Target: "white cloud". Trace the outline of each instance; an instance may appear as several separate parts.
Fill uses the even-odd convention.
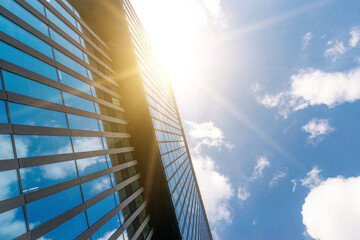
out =
[[[319,175],[321,171],[316,165],[310,172],[308,172],[306,177],[302,179],[300,179],[301,185],[310,189],[312,189],[318,186],[322,181],[321,176]]]
[[[269,184],[270,187],[274,187],[278,182],[279,181],[287,176],[287,174],[285,172],[281,171],[280,171],[276,173],[270,181]]]
[[[220,151],[222,146],[223,146],[229,150],[233,149],[233,144],[232,144],[225,140],[225,137],[221,129],[217,128],[212,121],[205,122],[201,123],[197,123],[190,121],[186,121],[186,122],[190,127],[188,133],[191,138],[196,144],[193,150],[195,153],[199,153],[201,151],[201,147],[203,146],[212,147],[218,148]]]
[[[296,179],[292,179],[291,181],[293,184],[292,192],[295,192],[297,185],[297,180]]]
[[[192,158],[198,182],[204,203],[206,211],[210,224],[214,225],[219,222],[223,220],[228,223],[232,222],[231,214],[231,210],[228,201],[234,196],[234,191],[230,183],[229,178],[219,172],[213,160],[209,157],[196,156]]]
[[[312,32],[309,32],[305,33],[303,37],[302,48],[303,49],[307,48],[308,45],[313,36],[312,37]]]
[[[356,47],[360,39],[360,28],[358,27],[353,27],[350,32],[351,38],[349,40],[349,46],[354,47],[352,48]]]
[[[245,187],[239,187],[238,190],[237,198],[241,201],[243,201],[247,200],[250,196],[250,194]]]
[[[314,118],[307,123],[307,124],[302,127],[303,131],[304,131],[310,134],[308,138],[308,142],[314,144],[318,143],[322,141],[325,135],[329,134],[335,131],[335,129],[331,126],[330,125],[328,119],[320,119]]]
[[[360,67],[348,71],[340,72],[326,72],[310,68],[301,70],[290,77],[290,89],[286,90],[274,95],[266,94],[263,96],[257,96],[256,98],[258,102],[262,104],[267,108],[272,108],[277,107],[280,114],[286,118],[291,111],[297,111],[312,106],[323,104],[331,108],[346,102],[353,102],[360,99]]]
[[[324,56],[330,58],[334,62],[343,54],[347,51],[347,50],[342,42],[336,41],[333,45],[333,46],[325,50]]]
[[[110,239],[110,237],[114,234],[117,229],[114,229],[114,230],[106,232],[102,237],[94,239],[96,238],[93,237],[94,240],[106,240]]]
[[[20,219],[17,219],[17,215],[19,210],[19,208],[18,208],[0,214],[0,238],[3,239],[12,239],[17,236],[21,234],[26,232],[26,229],[25,222]]]
[[[330,240],[336,240],[340,239],[353,240],[358,240],[360,235],[360,177],[352,177],[346,179],[340,176],[340,177],[327,179],[318,186],[312,189],[306,198],[302,208],[302,212],[303,222],[306,227],[307,232],[313,239]]]
[[[267,167],[270,167],[270,163],[266,157],[262,156],[257,159],[257,163],[255,167],[254,168],[252,176],[250,178],[251,181],[258,179],[260,177],[262,177],[263,170]]]
[[[41,166],[43,177],[48,179],[55,180],[63,179],[71,175],[74,175],[76,170],[74,161],[70,161],[68,162],[62,162],[60,163],[52,164]]]

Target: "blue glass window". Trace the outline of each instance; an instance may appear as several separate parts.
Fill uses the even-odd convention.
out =
[[[59,71],[60,82],[66,85],[83,92],[88,94],[91,95],[91,93],[90,86],[86,83],[68,74],[61,71]]]
[[[17,16],[47,36],[49,36],[48,29],[47,25],[45,24],[40,20],[22,7],[14,1],[6,0],[4,1],[0,1],[0,5],[4,7]]]
[[[21,181],[22,179],[23,192],[25,193],[33,191],[62,182],[72,179],[77,177],[76,167],[75,165],[75,161],[67,161],[69,162],[64,162],[45,165],[28,168],[20,168]]]
[[[59,104],[62,104],[61,92],[59,90],[45,85],[31,80],[9,72],[3,71],[5,86],[6,90],[20,94],[40,99],[52,102]]]
[[[103,150],[103,147],[101,142],[101,138],[97,137],[72,137],[74,147],[74,151],[77,152],[81,152],[99,150]]]
[[[56,60],[60,63],[64,65],[77,72],[85,77],[87,77],[87,73],[86,68],[77,62],[73,60],[69,57],[62,53],[56,50],[54,51]]]
[[[64,101],[66,106],[72,107],[87,111],[95,113],[95,110],[93,102],[77,96],[64,92],[63,93]]]
[[[58,227],[45,235],[41,239],[61,240],[68,239],[74,239],[78,236],[88,228],[86,219],[85,212],[83,212],[68,221]]]
[[[69,127],[72,129],[90,130],[95,131],[99,131],[99,126],[97,120],[92,118],[83,117],[81,116],[68,114]]]
[[[108,189],[112,187],[110,179],[111,178],[107,175],[104,176],[82,184],[83,193],[84,195],[84,199],[87,200]]]
[[[29,221],[30,228],[32,229],[49,220],[78,205],[82,203],[81,191],[79,186],[77,186],[66,190],[31,203],[26,205],[27,213]]]
[[[72,38],[79,43],[80,43],[79,35],[76,33],[68,26],[63,22],[56,16],[50,11],[47,8],[46,10],[46,14],[48,19],[60,28],[68,35]]]
[[[6,171],[0,172],[0,190],[1,188],[0,195],[0,201],[3,200],[14,197],[20,194],[19,184],[18,180],[17,171],[15,170],[9,170],[11,171]]]
[[[92,239],[94,240],[98,240],[109,239],[113,234],[120,226],[118,216],[116,215],[105,224],[95,233],[92,235]]]
[[[79,173],[80,176],[86,175],[91,173],[106,169],[107,167],[106,159],[105,156],[100,156],[96,157],[81,159],[76,160]]]
[[[3,213],[0,213],[0,239],[13,239],[18,236],[21,235],[27,231],[26,228],[26,224],[25,222],[23,209],[24,208],[20,207]]]
[[[57,0],[47,0],[57,11],[69,21],[75,26],[76,26],[76,20],[62,7],[55,1]]]
[[[50,34],[52,39],[63,47],[70,51],[70,52],[74,54],[81,59],[84,60],[84,57],[82,51],[59,34],[57,32],[50,28]]]
[[[70,137],[66,136],[45,136],[23,135],[14,135],[17,154],[19,158],[30,157],[59,154],[67,153],[71,153],[72,151],[70,140]]]
[[[5,103],[4,101],[0,101],[0,123],[8,123],[7,113]]]
[[[53,111],[35,107],[19,104],[9,102],[9,108],[10,112],[11,120],[13,124],[29,125],[36,126],[52,127],[61,128],[67,128],[67,124],[66,120],[65,113]]]
[[[45,16],[45,12],[44,7],[38,0],[24,0],[27,2],[39,12],[43,15]]]
[[[51,58],[53,58],[52,48],[47,44],[30,33],[20,27],[6,18],[2,16],[0,16],[0,31],[2,31],[8,35],[26,44],[34,49]]]
[[[89,222],[90,225],[92,225],[96,222],[102,217],[110,211],[116,206],[115,202],[114,197],[113,195],[110,195],[93,206],[88,209],[87,210]]]
[[[0,42],[0,58],[13,63],[19,66],[44,76],[57,81],[57,73],[55,68],[19,50],[1,41]]]
[[[13,149],[12,144],[11,138],[10,135],[8,135],[0,134],[0,160],[9,159],[13,159],[14,157]]]

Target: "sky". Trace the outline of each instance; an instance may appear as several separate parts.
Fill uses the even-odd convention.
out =
[[[153,44],[159,60],[170,76],[189,145],[194,166],[214,239],[318,239],[322,240],[359,239],[360,233],[360,72],[360,2],[356,0],[274,0],[270,1],[258,0],[131,0]]]

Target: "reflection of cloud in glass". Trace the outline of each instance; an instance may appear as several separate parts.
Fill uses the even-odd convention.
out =
[[[17,175],[16,170],[10,170],[12,171],[8,171],[0,172],[0,201],[6,199],[13,197],[19,194],[18,178]]]
[[[12,239],[26,232],[26,227],[23,214],[24,213],[18,212],[21,211],[21,208],[17,208],[0,214],[0,239]]]
[[[10,135],[0,135],[0,160],[5,159],[10,159],[14,158],[13,151],[12,143],[11,140]]]
[[[114,234],[117,229],[114,229],[114,230],[107,232],[101,237],[99,238],[93,238],[93,240],[107,240]]]
[[[51,180],[55,180],[64,179],[72,175],[75,175],[76,173],[75,165],[73,161],[69,162],[65,162],[54,164],[53,164],[42,166],[42,173],[45,179],[46,178]]]
[[[73,141],[74,148],[75,152],[81,152],[97,150],[101,150],[103,149],[102,145],[101,138],[97,137],[72,137]]]
[[[77,165],[80,173],[81,172],[82,172],[87,168],[91,166],[95,165],[99,163],[103,163],[107,161],[106,160],[104,156],[99,156],[101,157],[94,157],[90,158],[82,159],[77,160]]]
[[[107,189],[111,188],[111,183],[109,177],[110,176],[105,176],[99,179],[98,179],[92,183],[92,193],[99,193],[105,191]]]

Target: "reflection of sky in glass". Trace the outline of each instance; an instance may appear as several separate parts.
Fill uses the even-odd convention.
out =
[[[0,201],[3,200],[16,196],[20,194],[17,172],[16,170],[11,170],[9,171],[4,171],[0,172]]]
[[[77,108],[82,110],[91,112],[95,113],[94,103],[88,100],[71,94],[64,92],[63,93],[64,101],[66,106]]]
[[[24,193],[37,190],[48,186],[72,179],[77,177],[76,169],[74,161],[70,161],[64,162],[46,165],[20,169],[20,173],[22,182],[23,190]]]
[[[2,213],[0,213],[0,239],[12,239],[26,232],[26,227],[23,210],[22,207],[21,207]]]
[[[99,127],[98,123],[96,119],[84,117],[76,115],[68,114],[69,127],[72,129],[89,130],[95,131],[99,131]]]
[[[80,186],[74,187],[61,192],[39,200],[26,205],[27,213],[29,221],[30,227],[31,229],[45,222],[78,205],[82,203],[82,199],[80,190]]]
[[[50,232],[43,236],[42,240],[59,240],[70,239],[74,239],[88,228],[86,219],[85,212],[83,212],[66,222]]]
[[[66,85],[71,87],[88,94],[91,95],[90,86],[84,82],[68,74],[61,71],[59,71],[60,82]]]
[[[47,136],[25,135],[14,135],[17,154],[19,158],[49,155],[67,153],[71,153],[72,151],[70,140],[70,137],[66,136]]]
[[[8,123],[7,113],[6,110],[5,101],[0,101],[0,123]],[[1,83],[0,85],[1,87]]]
[[[0,134],[0,160],[6,159],[10,159],[14,158],[13,149],[12,143],[10,135],[8,135]]]
[[[110,178],[108,175],[106,175],[104,176],[82,184],[83,193],[84,195],[84,199],[87,200],[104,191],[112,187],[111,185]]]
[[[107,167],[106,159],[105,156],[98,156],[100,157],[96,157],[81,159],[76,160],[77,162],[77,164],[80,177],[81,176],[95,172],[106,169]]]
[[[76,152],[80,152],[98,150],[103,150],[102,142],[100,137],[72,137],[74,147],[74,151]]]
[[[119,220],[117,215],[116,215],[111,219],[104,225],[95,233],[92,235],[92,239],[95,240],[105,240],[109,239],[116,230],[120,227]]]
[[[60,90],[56,89],[34,81],[6,71],[3,71],[5,86],[6,90],[20,94],[52,102],[59,104],[63,104]]]
[[[114,197],[115,196],[111,195],[96,204],[88,209],[87,210],[89,222],[90,225],[92,225],[96,222],[102,217],[110,211],[116,206],[115,203]]]
[[[48,110],[40,108],[23,105],[9,102],[9,107],[12,124],[16,124],[29,125],[37,126],[52,127],[63,128],[67,128],[65,113]]]

